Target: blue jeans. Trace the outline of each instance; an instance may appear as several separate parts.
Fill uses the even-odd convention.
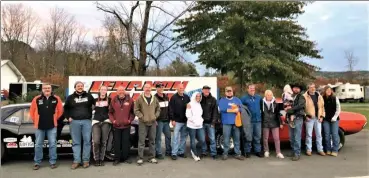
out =
[[[306,140],[305,138],[306,146],[306,150],[311,152],[312,150],[312,135],[313,129],[315,130],[316,142],[316,144],[318,152],[322,152],[323,151],[322,140],[322,132],[321,125],[322,125],[316,117],[314,117],[308,121],[306,121]]]
[[[186,141],[188,133],[188,132],[187,128],[186,123],[178,123],[176,122],[174,130],[174,133],[172,141],[172,155],[175,155],[184,154],[185,151]]]
[[[72,143],[73,155],[74,159],[73,163],[81,163],[81,137],[83,140],[83,147],[82,160],[84,163],[90,161],[91,148],[92,122],[91,120],[73,120],[70,124],[70,131],[72,139]]]
[[[240,146],[240,130],[235,125],[223,124],[223,134],[224,140],[223,147],[224,145],[223,151],[223,155],[228,155],[230,144],[230,140],[231,134],[233,139],[234,145],[234,150],[236,155],[241,155]]]
[[[339,121],[332,122],[326,121],[323,122],[324,133],[325,143],[325,147],[326,151],[335,152],[337,153],[339,149],[340,140],[339,133]],[[333,141],[333,146],[332,144]]]
[[[301,154],[301,135],[303,123],[303,118],[301,117],[297,117],[294,119],[295,127],[296,128],[293,128],[289,127],[289,133],[290,143],[292,150],[296,156],[300,156]]]
[[[46,135],[48,140],[49,150],[49,157],[50,157],[49,161],[50,165],[53,164],[55,164],[57,159],[57,143],[56,139],[57,133],[57,128],[51,128],[53,129],[43,130],[37,129],[35,133],[35,154],[34,159],[35,165],[40,165],[43,158],[43,148],[45,136]]]
[[[252,135],[252,144],[251,142],[246,140],[245,152],[248,153],[252,152],[251,151],[251,145],[253,145],[254,151],[257,153],[261,152],[261,138],[262,126],[261,122],[257,122],[255,123],[251,123],[250,131],[249,131]]]
[[[156,138],[156,142],[155,140],[156,146],[156,155],[162,155],[161,144],[162,140],[161,137],[162,133],[164,133],[165,139],[165,152],[167,155],[171,155],[171,132],[169,122],[157,121]]]
[[[190,139],[190,143],[191,151],[197,156],[201,155],[197,153],[196,140],[196,135],[198,140],[198,141],[200,145],[204,145],[205,143],[205,135],[204,130],[203,128],[199,129],[194,129],[188,128]]]
[[[203,124],[204,134],[207,133],[209,139],[210,145],[210,152],[211,156],[213,156],[217,155],[216,145],[215,136],[215,128],[210,124]],[[206,141],[202,146],[202,152],[205,153],[207,152],[207,146]]]

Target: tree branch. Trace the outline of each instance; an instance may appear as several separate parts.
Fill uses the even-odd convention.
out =
[[[135,5],[131,8],[131,12],[129,18],[129,22],[131,25],[133,21],[133,17],[135,9],[139,6],[139,1],[137,1]]]
[[[150,7],[156,8],[160,10],[166,14],[171,16],[171,17],[175,18],[177,17],[172,14],[168,12],[162,8],[157,6],[152,6]]]
[[[171,40],[173,39],[163,34],[158,32],[157,30],[150,28],[147,29],[154,32],[157,34],[159,34],[159,35]],[[147,42],[147,45],[154,42],[154,38],[151,39],[151,40]]]
[[[125,28],[128,29],[128,24],[124,22],[124,21],[120,16],[115,10],[109,10],[102,6],[101,4],[97,3],[96,4],[97,9],[110,14],[114,15]]]

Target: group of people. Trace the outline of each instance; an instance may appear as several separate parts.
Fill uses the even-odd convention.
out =
[[[177,93],[170,98],[164,92],[164,85],[160,83],[155,86],[157,94],[151,95],[152,88],[151,84],[144,84],[143,92],[135,102],[123,87],[118,87],[114,99],[108,96],[106,86],[101,86],[96,100],[90,93],[84,91],[84,85],[81,81],[74,84],[75,92],[67,97],[63,108],[61,99],[52,93],[50,84],[42,84],[42,94],[33,99],[30,110],[30,115],[34,122],[36,132],[34,165],[33,169],[38,170],[43,156],[43,147],[45,134],[48,138],[49,146],[50,167],[55,169],[57,156],[56,149],[56,135],[57,119],[62,116],[67,119],[70,124],[70,130],[74,160],[71,168],[76,169],[81,166],[87,169],[90,165],[91,144],[95,166],[103,166],[109,132],[113,129],[115,158],[113,165],[117,165],[122,162],[130,164],[129,154],[131,146],[130,139],[131,124],[137,116],[138,120],[138,157],[137,164],[141,166],[144,162],[144,150],[147,137],[149,149],[148,162],[156,164],[158,160],[168,156],[175,161],[179,157],[186,158],[185,150],[187,137],[190,137],[190,148],[191,155],[195,161],[200,161],[202,157],[210,155],[213,159],[217,159],[217,154],[215,136],[215,127],[217,123],[221,124],[224,139],[222,159],[227,160],[230,147],[230,138],[233,137],[235,158],[239,160],[251,157],[252,148],[257,157],[269,157],[268,138],[271,131],[273,136],[277,158],[284,158],[280,149],[279,130],[283,128],[284,122],[281,118],[280,110],[286,111],[292,151],[291,158],[295,161],[299,160],[301,152],[301,134],[303,122],[306,122],[306,155],[311,155],[312,133],[315,129],[317,148],[320,155],[327,155],[337,156],[339,144],[338,127],[340,108],[339,100],[335,97],[331,88],[326,87],[322,95],[315,91],[315,84],[309,84],[307,93],[302,93],[303,85],[285,85],[283,97],[284,107],[277,103],[272,91],[267,89],[263,98],[255,92],[255,85],[248,85],[248,94],[240,99],[234,96],[232,87],[225,87],[225,96],[218,101],[211,95],[209,86],[203,86],[202,91],[193,93],[191,97],[184,93],[184,86],[180,84],[177,88]],[[323,122],[326,151],[323,151],[321,130]],[[165,137],[165,153],[162,152],[161,142],[162,133]],[[240,145],[242,138],[244,142],[244,155],[241,154]],[[171,135],[170,122],[174,127],[173,139]],[[209,151],[205,138],[209,138]]]

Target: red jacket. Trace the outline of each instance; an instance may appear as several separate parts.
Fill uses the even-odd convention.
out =
[[[124,99],[120,101],[118,94],[111,102],[109,108],[109,118],[113,124],[113,127],[121,129],[125,128],[129,128],[131,123],[134,119],[134,109],[133,111],[134,106],[134,102],[129,95],[126,95]]]

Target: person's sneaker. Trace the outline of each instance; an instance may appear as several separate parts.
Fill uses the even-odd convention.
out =
[[[259,152],[255,154],[257,155],[256,156],[260,158],[263,158],[264,155],[260,152]]]
[[[331,151],[327,151],[326,154],[327,155],[331,155],[333,153]]]
[[[206,153],[202,153],[200,157],[203,157],[201,158],[206,157],[209,155]]]
[[[218,158],[218,156],[216,155],[212,155],[214,156],[211,156],[213,160],[219,159]]]
[[[157,164],[158,162],[155,158],[153,158],[147,161],[150,163]]]
[[[33,168],[33,170],[37,170],[41,167],[38,165],[34,165]]]
[[[105,164],[103,160],[100,161],[100,166],[105,166]]]
[[[96,160],[94,166],[100,166],[100,160]]]
[[[132,164],[132,160],[128,159],[127,159],[123,161],[123,163],[128,164]]]
[[[282,153],[278,153],[276,157],[280,159],[284,159],[284,157]]]
[[[319,155],[323,156],[327,155],[322,151],[318,152]]]
[[[178,157],[185,158],[186,158],[188,157],[184,154],[179,154]]]
[[[176,155],[172,155],[171,158],[173,160],[177,160],[177,156]]]
[[[338,155],[338,153],[337,152],[333,152],[332,151],[331,156],[337,157]]]
[[[83,164],[83,168],[88,168],[90,166],[89,162],[84,162]]]
[[[295,124],[294,121],[290,121],[289,124],[289,125],[291,128],[295,128]]]
[[[244,157],[240,155],[236,155],[235,158],[238,160],[244,160]]]
[[[268,158],[270,154],[267,150],[264,154],[264,157]]]
[[[56,164],[52,164],[51,163],[50,168],[53,169],[57,168]]]
[[[138,164],[139,166],[143,164],[143,160],[141,159],[140,158],[137,162],[137,166]]]
[[[156,157],[157,159],[162,160],[164,159],[164,156],[160,154],[161,155],[156,155]]]
[[[73,163],[71,167],[72,170],[74,170],[78,168],[79,168],[80,164],[78,163]]]
[[[245,156],[246,158],[250,158],[251,157],[251,153],[246,153]]]
[[[118,166],[116,165],[120,164],[119,160],[115,160],[113,163],[113,166]]]
[[[170,158],[171,154],[172,153],[166,153],[165,156],[169,156]]]
[[[298,161],[300,158],[300,156],[296,155],[293,157],[292,156],[292,161]]]
[[[306,154],[307,156],[311,156],[312,155],[311,151],[307,151]]]
[[[222,158],[222,160],[227,160],[228,158],[228,156],[227,155],[223,155]]]

